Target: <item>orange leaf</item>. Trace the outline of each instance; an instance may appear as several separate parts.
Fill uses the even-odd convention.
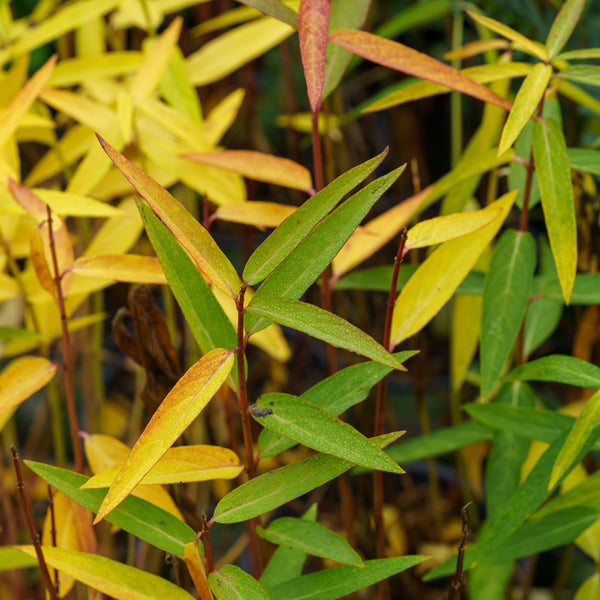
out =
[[[56,365],[41,357],[24,357],[10,363],[0,375],[0,416],[14,409],[33,394],[45,386],[53,377],[57,369]]]
[[[8,188],[15,201],[32,217],[39,223],[46,220],[48,217],[47,204],[28,188],[18,183],[9,177],[8,182]]]
[[[289,216],[297,209],[294,206],[272,202],[252,201],[251,202],[237,203],[230,204],[219,207],[213,215],[214,218],[237,223],[241,223],[254,226],[260,229],[271,228],[276,228]]]
[[[47,260],[44,247],[44,238],[41,229],[37,227],[30,232],[30,257],[38,280],[43,289],[44,289],[54,297],[56,289],[54,279]]]
[[[156,257],[125,254],[105,254],[81,257],[75,260],[72,271],[84,276],[125,282],[155,284],[166,284],[167,281],[159,261]]]
[[[305,191],[310,194],[314,193],[310,172],[303,166],[292,160],[254,151],[238,150],[229,150],[220,152],[204,153],[192,153],[183,155],[183,157],[193,161],[235,172],[249,178],[254,179]]]
[[[511,107],[511,103],[483,85],[476,82],[459,71],[429,56],[397,42],[383,38],[374,34],[356,30],[339,29],[332,32],[329,36],[330,41],[364,58],[402,72],[438,83],[460,92],[477,98],[485,102],[489,102],[509,111]]]
[[[308,97],[312,113],[317,113],[320,108],[324,83],[324,75],[326,55],[327,35],[330,16],[330,7],[329,0],[301,0],[298,13],[298,31],[301,56],[307,88]]]
[[[229,350],[215,349],[204,356],[191,367],[177,383],[155,412],[145,429],[131,451],[126,461],[104,499],[94,522],[99,522],[112,510],[119,505],[166,452],[188,426],[198,415],[226,380],[234,361],[234,354]]]
[[[206,570],[202,561],[196,541],[186,544],[184,552],[185,562],[191,577],[198,592],[201,600],[213,600],[213,596],[210,590],[207,577]]]

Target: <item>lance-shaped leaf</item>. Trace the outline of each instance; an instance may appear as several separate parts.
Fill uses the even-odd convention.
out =
[[[203,226],[172,196],[161,186],[137,166],[133,164],[98,135],[100,142],[106,153],[131,184],[144,199],[164,224],[169,228],[180,244],[188,253],[201,272],[215,285],[235,299],[239,290],[239,279],[234,267]]]
[[[383,452],[352,426],[338,419],[317,405],[303,398],[286,394],[273,394],[262,395],[255,405],[251,406],[250,411],[253,417],[263,426],[315,450],[338,457],[368,468],[398,473],[403,473],[402,469]]]
[[[221,523],[232,523],[244,521],[272,510],[320,486],[348,470],[353,466],[350,462],[325,454],[317,454],[297,462],[260,475],[229,492],[217,505],[212,520]],[[372,442],[382,449],[397,439],[400,434],[398,432],[373,438]]]
[[[195,532],[188,525],[165,510],[147,501],[130,495],[106,517],[107,521],[161,549],[177,556],[184,556],[184,546],[194,540]],[[47,482],[86,508],[96,512],[107,492],[102,489],[83,490],[79,488],[88,480],[86,476],[53,466],[31,461],[25,461],[28,467]]]
[[[158,461],[207,404],[227,378],[233,363],[233,352],[222,349],[215,349],[204,356],[191,367],[177,383],[155,412],[131,452],[102,503],[95,520],[95,524],[122,502],[148,472]]]
[[[297,209],[291,205],[272,202],[256,201],[251,201],[240,203],[233,203],[221,206],[213,213],[213,218],[227,221],[251,225],[262,230],[266,228],[276,228]]]
[[[243,272],[244,280],[253,286],[269,275],[300,243],[319,222],[342,200],[343,196],[349,192],[371,174],[383,160],[387,154],[387,147],[382,153],[360,165],[351,169],[340,176],[331,183],[308,200],[296,211],[290,216],[256,249],[247,262]]]
[[[397,298],[392,320],[391,340],[394,346],[415,333],[427,324],[449,299],[472,268],[480,255],[498,231],[510,209],[516,196],[516,191],[506,194],[483,210],[495,212],[497,216],[491,223],[468,235],[444,243],[430,255],[409,280]]]
[[[324,85],[324,74],[326,55],[327,37],[330,15],[330,5],[329,0],[301,0],[298,13],[298,32],[301,56],[311,112],[315,114],[320,110]]]
[[[192,600],[193,596],[178,586],[160,577],[99,555],[80,552],[47,546],[42,548],[46,563],[55,569],[70,576],[103,593],[118,600],[163,600],[167,598],[174,600]],[[18,546],[19,550],[30,556],[35,556],[35,550],[33,546]]]
[[[571,430],[556,459],[548,484],[548,490],[554,489],[555,486],[571,468],[580,455],[582,448],[591,442],[594,443],[600,434],[597,426],[600,421],[600,391],[598,391],[588,400],[575,422]]]
[[[292,548],[311,555],[323,557],[344,564],[359,566],[363,564],[359,555],[352,549],[347,540],[340,535],[333,532],[322,524],[304,519],[289,517],[281,517],[270,523],[267,529],[257,527],[257,534],[274,544]]]
[[[225,150],[220,152],[202,153],[193,153],[182,155],[187,159],[204,164],[210,165],[238,173],[242,176],[283,186],[304,191],[310,194],[314,193],[310,171],[298,163],[292,160],[259,152],[247,150]]]
[[[261,584],[250,575],[235,565],[225,565],[218,570],[211,572],[208,577],[209,585],[217,600],[269,600],[269,597]]]
[[[380,37],[370,33],[354,30],[341,29],[332,32],[329,37],[330,41],[364,58],[396,70],[441,84],[455,90],[496,105],[506,110],[510,110],[511,103],[483,85],[476,82],[459,71],[429,56],[397,42]]]
[[[8,546],[0,547],[0,571],[12,571],[18,569],[35,567],[39,566],[37,556],[30,557],[24,554],[16,548]]]
[[[23,357],[12,362],[0,373],[0,418],[16,409],[20,404],[46,385],[54,376],[57,366],[43,357]]]
[[[577,230],[569,160],[565,141],[560,125],[553,119],[537,119],[533,124],[533,148],[537,177],[540,189],[542,206],[550,244],[564,300],[569,303],[574,284],[577,266]]]
[[[581,16],[585,4],[585,0],[566,0],[562,6],[553,23],[546,41],[546,50],[548,55],[548,59],[551,60],[560,52],[568,40],[576,26]]]
[[[305,333],[330,344],[362,355],[399,370],[406,370],[396,359],[371,337],[355,326],[340,317],[313,305],[291,299],[267,296],[252,300],[246,311],[255,314]]]
[[[198,548],[198,544],[195,541],[185,545],[185,562],[189,573],[199,594],[201,600],[214,600],[209,588],[207,573]]]
[[[547,55],[545,47],[540,43],[532,41],[528,38],[515,30],[491,18],[471,12],[467,11],[469,16],[475,21],[492,31],[514,42],[518,49],[526,52],[538,58],[542,61],[546,61]]]
[[[481,396],[487,397],[499,376],[512,348],[525,314],[536,262],[536,249],[534,240],[530,234],[511,229],[506,231],[500,240],[494,252],[484,285],[481,326]]]
[[[241,3],[258,10],[264,14],[277,19],[289,25],[295,29],[298,29],[298,20],[297,13],[280,0],[239,0]]]
[[[277,296],[298,299],[324,270],[341,248],[376,201],[384,194],[400,175],[405,166],[403,166],[372,182],[355,194],[319,223],[297,247],[262,284],[250,304],[265,296]],[[266,322],[258,323],[250,317],[246,326],[248,331],[255,331],[266,326]]]
[[[206,353],[216,348],[234,348],[237,343],[236,332],[210,288],[192,261],[188,253],[180,246],[172,233],[146,204],[140,200],[138,206],[149,238],[163,267],[171,289],[183,313],[195,339],[202,352]],[[237,389],[237,371],[233,369],[228,379],[234,390]]]
[[[76,259],[71,270],[76,273],[89,277],[125,282],[155,284],[166,284],[167,280],[157,257],[125,254],[105,254],[103,255],[84,256]]]
[[[428,558],[424,556],[409,555],[405,556],[365,561],[361,567],[344,566],[320,571],[301,576],[274,587],[270,594],[272,600],[335,600],[381,581],[416,565]]]
[[[236,454],[229,449],[216,446],[204,445],[192,445],[169,448],[164,455],[144,477],[139,483],[144,485],[159,484],[167,484],[218,479],[230,479],[238,476],[243,468]],[[92,477],[81,488],[88,489],[109,487],[122,467],[123,462]]]
[[[541,63],[537,63],[533,68],[520,87],[511,110],[502,131],[498,152],[499,156],[509,149],[517,138],[533,114],[542,98],[546,90],[552,74],[552,66]]]
[[[566,355],[552,355],[537,359],[521,365],[511,371],[504,379],[511,381],[517,380],[526,381],[548,381],[583,387],[600,388],[600,368],[593,364],[575,357]]]

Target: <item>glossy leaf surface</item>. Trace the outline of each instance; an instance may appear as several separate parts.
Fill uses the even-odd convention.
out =
[[[208,577],[209,585],[217,600],[269,600],[269,597],[260,583],[247,573],[235,565],[225,565],[218,570],[211,572]]]

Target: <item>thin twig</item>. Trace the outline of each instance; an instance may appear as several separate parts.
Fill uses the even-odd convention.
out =
[[[458,548],[457,564],[455,574],[448,594],[446,600],[453,600],[456,598],[460,600],[460,591],[462,587],[464,574],[463,572],[464,554],[466,546],[466,539],[469,533],[468,520],[466,510],[472,502],[470,502],[461,509],[462,523],[462,533]]]
[[[57,545],[57,540],[56,535],[57,535],[55,515],[54,499],[51,486],[48,483],[47,487],[49,503],[48,509],[50,514],[51,522],[51,531],[50,529],[52,545],[54,547],[58,546]],[[60,589],[59,582],[59,574],[58,570],[54,569],[54,586],[58,594]]]

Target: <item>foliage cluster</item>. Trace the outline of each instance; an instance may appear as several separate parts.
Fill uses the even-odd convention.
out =
[[[584,0],[568,0],[548,13],[547,30],[531,37],[469,5],[468,12],[446,0],[424,0],[387,15],[385,4],[366,0],[241,0],[245,6],[182,0],[41,0],[23,17],[20,3],[1,2],[0,199],[2,338],[0,397],[2,531],[0,597],[25,598],[30,592],[25,568],[40,567],[34,583],[53,597],[79,597],[88,586],[114,598],[333,600],[355,593],[386,598],[459,597],[463,590],[477,600],[502,599],[509,586],[526,590],[534,579],[518,561],[560,546],[583,551],[586,573],[571,584],[576,599],[594,598],[600,588],[599,480],[592,461],[600,433],[600,368],[593,364],[600,326],[599,207],[595,178],[600,176],[598,85],[600,49],[581,47],[578,27],[595,16]],[[428,393],[442,335],[450,341],[441,428],[433,427]],[[418,112],[450,131],[448,153],[439,139],[432,151],[417,135]],[[404,44],[442,33],[446,23],[450,50],[441,58]],[[436,459],[454,455],[461,499],[449,500],[457,482],[441,481]],[[420,486],[413,464],[427,463],[426,493],[407,509]],[[40,546],[26,496],[45,512]],[[409,421],[407,439],[400,439],[411,409],[400,396],[413,398],[419,422]],[[561,568],[553,587],[567,587],[568,568]],[[469,528],[474,542],[464,550]]]

